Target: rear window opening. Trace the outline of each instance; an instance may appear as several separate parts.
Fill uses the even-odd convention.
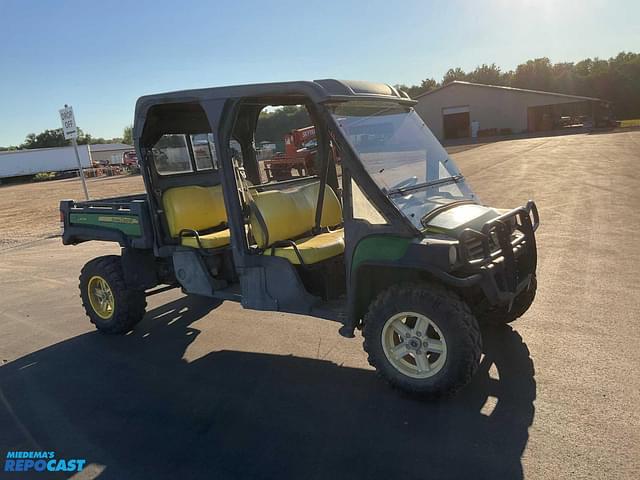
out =
[[[161,136],[151,149],[153,162],[156,170],[160,175],[173,175],[208,170],[218,170],[218,162],[214,140],[211,133],[189,135],[181,134],[166,134]]]

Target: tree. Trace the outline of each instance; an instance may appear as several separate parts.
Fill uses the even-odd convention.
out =
[[[518,65],[512,80],[512,86],[521,88],[548,91],[552,91],[553,68],[549,58],[545,57],[527,61],[526,63]]]
[[[496,64],[481,64],[468,74],[459,67],[449,69],[443,77],[442,86],[459,79],[479,83],[507,86],[601,98],[612,102],[615,115],[618,119],[640,118],[640,53],[622,52],[610,59],[588,58],[576,63],[566,62],[553,63],[546,57],[529,60],[517,66],[515,71],[502,72]],[[414,97],[439,85],[432,79],[426,79],[419,85],[408,86],[401,84],[396,86]]]
[[[124,128],[123,132],[122,143],[129,145],[133,145],[133,138],[132,125],[129,125]]]
[[[467,80],[467,75],[459,66],[454,69],[449,69],[445,74],[442,81],[442,85],[445,85],[454,81],[458,80],[462,81]]]
[[[409,86],[402,84],[398,84],[394,86],[397,90],[401,90],[405,92],[412,98],[414,98],[422,94],[434,89],[438,87],[437,82],[432,78],[428,78],[421,81],[420,85],[415,85]]]
[[[25,140],[21,146],[21,148],[26,149],[47,148],[54,147],[62,147],[68,145],[69,141],[65,140],[62,129],[48,129],[38,134],[30,133],[26,136]]]
[[[276,143],[282,150],[284,135],[294,129],[301,128],[313,124],[304,106],[283,106],[270,111],[264,110],[260,113],[256,129],[255,140],[259,143],[264,141]]]
[[[22,144],[17,147],[9,147],[8,150],[45,148],[69,146],[71,142],[65,139],[62,129],[49,129],[37,134],[33,133],[29,133]],[[119,138],[108,139],[100,138],[94,138],[90,133],[85,133],[82,129],[78,128],[77,144],[82,145],[86,145],[110,143],[119,143],[123,140]],[[4,149],[0,146],[0,150]]]
[[[471,82],[492,85],[508,85],[508,75],[503,75],[500,68],[494,63],[490,65],[484,64],[476,67],[476,69],[466,75],[465,79]]]

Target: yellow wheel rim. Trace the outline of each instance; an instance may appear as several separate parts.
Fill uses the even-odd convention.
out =
[[[382,330],[382,343],[384,352],[391,365],[400,372],[412,378],[423,379],[431,377],[440,371],[446,362],[447,354],[447,343],[441,330],[431,319],[422,314],[414,312],[401,312],[388,319]]]
[[[94,276],[90,278],[87,288],[89,300],[92,308],[99,317],[106,320],[112,318],[115,308],[115,301],[113,293],[109,285],[105,279],[100,276]]]

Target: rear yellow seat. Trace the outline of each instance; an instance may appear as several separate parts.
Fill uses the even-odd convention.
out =
[[[170,233],[173,238],[178,238],[182,230],[190,230],[199,232],[221,227],[226,223],[227,219],[221,185],[212,187],[188,186],[171,188],[165,191],[162,198],[165,213]],[[230,244],[230,233],[228,227],[217,231],[198,235],[203,248],[219,248]],[[181,245],[190,247],[199,248],[198,241],[195,236],[183,236],[181,238]]]
[[[342,227],[332,232],[303,236],[313,229],[319,188],[319,181],[299,188],[283,191],[269,191],[253,194],[254,205],[250,217],[251,230],[258,246],[263,249],[265,255],[273,255],[286,258],[294,264],[301,264],[298,252],[305,264],[313,264],[344,253],[344,237]],[[326,185],[320,227],[335,227],[342,224],[343,220],[340,202],[331,188]],[[294,241],[298,251],[292,245],[284,245],[284,241]],[[265,221],[262,225],[255,211],[256,209]]]

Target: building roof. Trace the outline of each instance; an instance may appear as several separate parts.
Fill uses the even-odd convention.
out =
[[[91,151],[94,152],[108,151],[119,150],[132,150],[135,148],[133,146],[121,143],[109,143],[107,144],[97,144],[89,145]],[[73,146],[64,146],[62,147],[49,147],[34,149],[24,149],[16,150],[0,151],[0,155],[5,154],[28,153],[34,154],[38,152],[52,150],[61,149],[69,149]],[[87,145],[78,145],[79,148],[83,148],[87,147]]]
[[[566,94],[560,93],[535,90],[512,87],[476,83],[457,80],[416,96],[414,99],[418,99],[454,85],[463,85],[477,87],[506,90],[511,92],[520,93],[529,93],[556,96],[566,98],[572,98],[577,100],[600,101],[604,101],[598,98]]]
[[[26,148],[15,150],[0,151],[0,155],[5,154],[30,153],[32,154],[45,151],[56,150],[70,149],[74,147],[70,146],[54,147],[48,147],[33,149],[26,149]],[[87,145],[78,145],[80,149],[87,147]]]
[[[107,143],[103,144],[93,144],[89,146],[92,152],[108,151],[115,150],[131,150],[134,148],[133,146],[121,143]]]

